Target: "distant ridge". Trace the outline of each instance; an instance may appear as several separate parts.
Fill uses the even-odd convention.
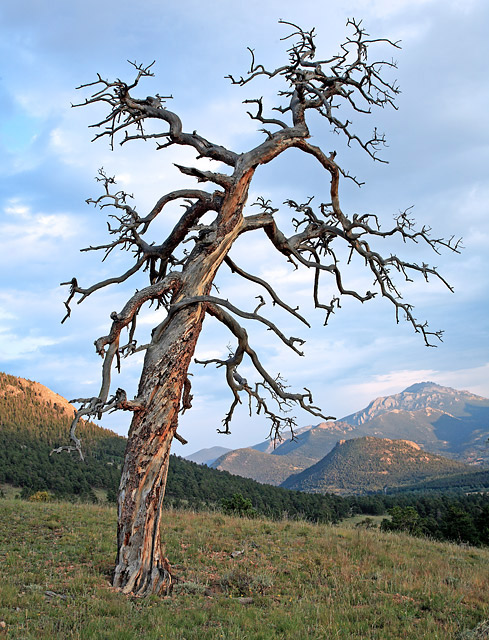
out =
[[[275,443],[267,441],[253,447],[230,450],[209,465],[213,467],[233,474],[254,479],[259,482],[275,485],[279,485],[289,476],[309,467],[321,459],[323,452],[331,450],[339,439],[355,429],[351,426],[345,423],[331,421],[299,429],[295,432],[293,440],[286,438],[281,442]]]
[[[436,388],[441,386],[431,381],[415,383],[405,389],[404,389],[403,393],[416,393],[421,392],[427,390],[431,387],[432,388]]]
[[[304,469],[308,465],[302,464],[292,456],[276,456],[250,448],[243,448],[230,451],[213,462],[210,466],[221,471],[226,471],[234,475],[238,475],[246,478],[250,478],[258,482],[277,486],[281,484],[287,477]]]
[[[274,453],[284,444],[291,441],[291,436],[290,432],[284,432],[281,437],[276,439],[270,438],[255,445],[252,445],[251,448],[266,453]],[[300,435],[314,428],[315,425],[309,425],[294,429],[294,439]]]
[[[228,452],[232,451],[232,449],[227,448],[219,446],[215,446],[210,448],[205,448],[186,456],[185,455],[185,459],[199,464],[204,464],[210,466],[214,461]]]

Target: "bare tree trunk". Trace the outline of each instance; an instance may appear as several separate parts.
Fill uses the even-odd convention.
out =
[[[153,335],[154,344],[147,350],[137,397],[145,404],[145,411],[135,412],[130,428],[118,498],[118,551],[113,585],[124,592],[139,595],[167,593],[171,586],[170,566],[161,549],[160,528],[161,512],[167,477],[171,443],[177,428],[182,389],[205,315],[205,307],[201,302],[181,309],[171,317],[160,338]],[[248,170],[237,180],[231,194],[227,195],[220,212],[227,233],[216,235],[205,251],[196,250],[195,259],[189,261],[189,267],[184,273],[184,283],[173,303],[208,294],[217,271],[241,229],[243,207],[247,197],[249,183],[253,172]]]
[[[198,305],[198,309],[184,310],[174,318],[169,332],[165,332],[164,339],[147,353],[138,395],[149,403],[147,411],[135,413],[130,429],[119,493],[118,510],[118,554],[113,584],[125,592],[141,595],[148,593],[166,593],[171,585],[170,567],[161,550],[160,535],[161,508],[165,490],[171,443],[177,427],[179,406],[182,388],[204,317],[203,305]]]

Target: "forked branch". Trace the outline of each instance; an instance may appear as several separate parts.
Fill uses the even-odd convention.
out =
[[[158,94],[141,99],[132,96],[131,91],[137,87],[142,79],[154,76],[152,69],[154,62],[147,66],[131,62],[130,63],[138,72],[133,82],[128,84],[118,79],[114,81],[104,80],[98,73],[96,81],[78,86],[80,90],[88,88],[94,91],[91,96],[80,103],[73,105],[77,107],[100,103],[106,103],[109,113],[100,121],[90,126],[100,130],[92,140],[108,137],[112,150],[118,134],[124,133],[121,144],[137,139],[143,140],[163,138],[167,140],[166,144],[157,146],[163,148],[174,144],[190,146],[196,149],[200,157],[216,160],[231,166],[236,164],[238,155],[221,146],[207,140],[196,133],[185,133],[180,118],[164,106],[166,101],[172,98],[172,95],[163,97]],[[160,120],[168,126],[168,130],[157,134],[148,134],[145,129],[146,120]]]
[[[314,29],[307,31],[293,23],[282,20],[278,21],[294,30],[282,40],[294,39],[288,51],[290,63],[269,71],[264,65],[256,63],[254,50],[249,48],[251,56],[251,66],[246,77],[228,76],[232,83],[243,87],[261,75],[271,79],[280,77],[284,79],[289,88],[280,90],[278,95],[285,98],[286,103],[273,108],[284,115],[290,114],[292,122],[288,125],[282,120],[263,116],[262,98],[244,100],[245,103],[257,103],[257,113],[248,112],[250,117],[264,124],[272,124],[283,129],[292,126],[305,125],[306,110],[314,110],[327,119],[334,129],[347,137],[348,143],[357,142],[373,159],[385,162],[378,157],[378,152],[385,144],[385,136],[375,129],[371,139],[364,140],[352,131],[350,119],[341,120],[335,113],[340,103],[345,102],[357,112],[369,114],[373,106],[383,107],[387,105],[395,107],[394,100],[399,91],[395,81],[387,81],[383,76],[383,71],[386,67],[395,68],[397,64],[392,60],[368,60],[369,47],[384,43],[398,49],[400,43],[385,39],[372,39],[362,26],[362,22],[351,19],[346,22],[353,32],[340,47],[340,52],[329,59],[317,59]]]
[[[249,398],[251,412],[251,400],[255,401],[257,414],[263,413],[272,423],[272,430],[277,438],[284,426],[289,427],[293,434],[293,429],[296,425],[295,418],[287,415],[292,405],[296,404],[309,413],[326,420],[335,418],[323,416],[318,407],[314,405],[311,392],[305,388],[305,393],[292,393],[287,391],[280,376],[272,377],[262,365],[255,351],[250,347],[246,330],[229,314],[219,305],[207,302],[207,312],[225,325],[238,340],[237,349],[225,360],[213,359],[202,361],[195,359],[196,362],[205,366],[212,363],[219,367],[224,366],[226,370],[226,380],[233,394],[233,401],[227,415],[223,420],[224,428],[223,433],[229,433],[229,427],[237,404],[241,403],[240,392],[244,392]],[[237,369],[245,354],[248,355],[256,371],[261,377],[261,381],[255,384],[254,388],[239,374]],[[273,412],[269,407],[268,400],[259,393],[260,388],[267,392],[271,399],[278,405],[279,413]]]

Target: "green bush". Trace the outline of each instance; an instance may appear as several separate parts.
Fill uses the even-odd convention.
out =
[[[404,531],[409,533],[412,535],[421,535],[420,519],[419,515],[415,508],[411,506],[402,507],[394,506],[389,512],[392,520],[384,519],[381,524],[381,530],[386,531]]]
[[[221,505],[222,509],[225,514],[234,515],[238,515],[242,517],[254,518],[257,514],[257,512],[249,498],[244,498],[241,493],[236,493],[230,498],[222,498]]]

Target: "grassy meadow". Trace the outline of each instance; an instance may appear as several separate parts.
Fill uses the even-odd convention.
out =
[[[163,528],[167,554],[177,577],[172,597],[138,599],[124,596],[109,587],[115,554],[116,509],[106,506],[63,503],[33,503],[12,499],[0,499],[0,637],[15,640],[46,639],[189,640],[360,639],[420,639],[483,638],[470,631],[489,616],[489,550],[352,527],[317,525],[300,522],[237,518],[216,513],[165,511]]]

